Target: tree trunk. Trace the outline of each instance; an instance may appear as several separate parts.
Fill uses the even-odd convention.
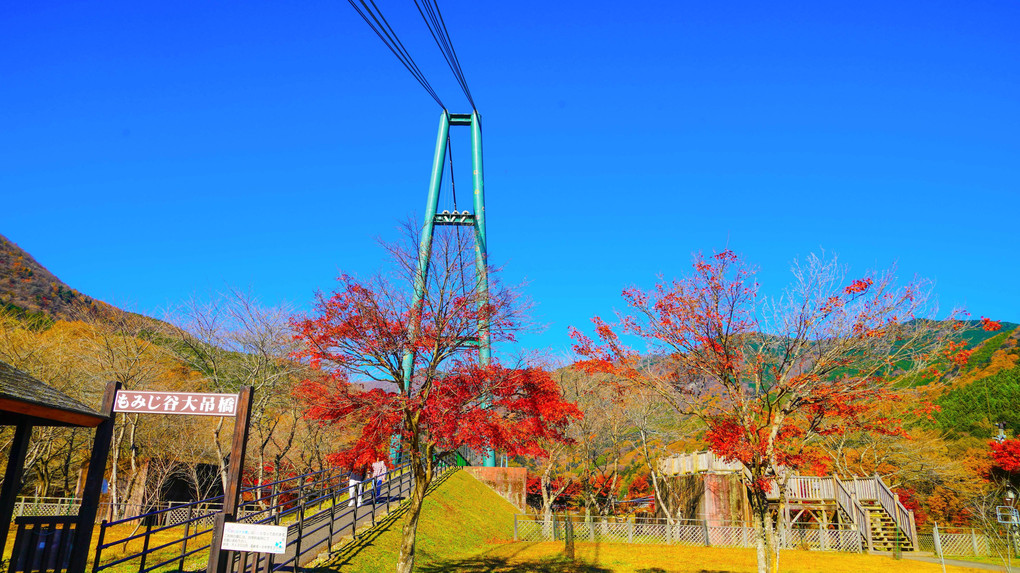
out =
[[[431,480],[431,461],[418,459],[422,455],[412,450],[411,466],[415,481],[406,521],[403,526],[400,550],[397,565],[397,573],[413,573],[416,544],[416,531],[426,492]],[[430,467],[425,467],[426,462]]]
[[[779,546],[775,528],[769,510],[766,492],[751,487],[748,498],[751,505],[757,560],[757,573],[778,573]]]

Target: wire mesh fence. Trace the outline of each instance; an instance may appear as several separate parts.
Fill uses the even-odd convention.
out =
[[[668,523],[666,519],[618,517],[593,517],[566,515],[554,515],[548,520],[531,516],[515,516],[514,539],[518,541],[555,541],[564,539],[567,519],[571,521],[575,539],[580,541],[619,543],[685,545],[692,546],[738,547],[753,547],[755,543],[754,529],[750,524],[739,522],[717,523],[700,520],[681,520]],[[865,543],[860,531],[853,529],[806,527],[780,530],[780,544],[782,548],[793,548],[855,552],[861,551]]]
[[[1020,552],[1020,533],[1015,526],[1004,525],[1000,527],[988,529],[961,527],[939,527],[918,532],[918,547],[920,551],[931,552],[937,556],[960,557],[991,557],[1005,560],[1016,559]]]

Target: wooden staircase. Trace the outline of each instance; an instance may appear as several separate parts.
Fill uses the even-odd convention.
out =
[[[868,512],[872,541],[872,550],[883,552],[893,552],[898,542],[901,551],[914,551],[913,545],[908,534],[898,527],[891,516],[877,503],[861,503]]]

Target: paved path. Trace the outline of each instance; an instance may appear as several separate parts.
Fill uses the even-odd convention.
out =
[[[333,511],[332,543],[336,543],[341,538],[366,531],[380,518],[388,513],[388,509],[395,509],[403,498],[398,495],[401,484],[405,493],[409,491],[410,474],[409,472],[388,481],[391,495],[387,496],[387,484],[383,485],[380,496],[373,499],[366,484],[362,505],[350,508],[347,501],[339,502]],[[327,508],[316,513],[307,512],[303,524],[303,533],[300,543],[300,565],[305,566],[330,548],[330,512]],[[273,556],[273,570],[278,571],[293,571],[293,559],[297,550],[298,528],[297,523],[288,524],[288,542],[286,554]],[[262,572],[265,558],[259,555],[257,571]],[[251,571],[252,564],[249,560],[244,569]],[[355,512],[358,519],[355,525]],[[240,566],[235,570],[242,571]]]
[[[974,569],[1005,572],[1008,570],[1002,565],[978,562],[947,559],[943,562],[948,566],[964,567]],[[943,563],[939,558],[915,555],[906,553],[902,553],[903,559],[938,564]],[[1009,569],[1009,573],[1020,573],[1020,565],[1015,565]]]

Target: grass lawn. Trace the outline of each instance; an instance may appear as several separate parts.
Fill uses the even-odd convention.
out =
[[[514,507],[464,471],[448,474],[427,496],[419,524],[416,570],[422,573],[461,571],[468,573],[657,573],[755,573],[756,567],[754,550],[676,546],[576,542],[576,560],[571,562],[563,558],[563,542],[529,543],[511,541]],[[390,514],[376,531],[306,569],[310,573],[389,573],[395,569],[400,537],[400,527],[406,515],[398,509]],[[780,568],[785,573],[942,573],[939,565],[905,560],[897,562],[890,557],[830,552],[789,550],[781,553]],[[978,570],[947,566],[946,573],[974,572]]]
[[[465,471],[456,471],[442,477],[425,499],[422,516],[418,528],[416,562],[418,568],[446,560],[471,556],[497,543],[512,539],[513,515],[519,511],[512,505]],[[371,534],[348,545],[342,550],[304,570],[323,573],[333,571],[375,573],[389,573],[394,570],[399,550],[401,527],[405,519],[405,507],[391,512],[381,523],[381,527]]]

